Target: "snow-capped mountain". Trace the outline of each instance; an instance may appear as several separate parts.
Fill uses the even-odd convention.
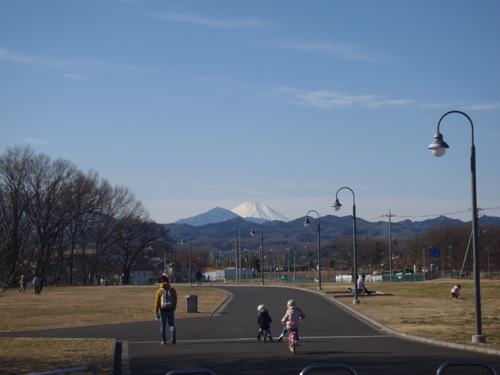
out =
[[[257,202],[257,203],[246,202],[231,210],[234,213],[242,217],[242,218],[257,219],[266,221],[270,221],[277,220],[287,222],[289,221],[289,219],[262,203]]]
[[[232,210],[228,210],[223,208],[217,207],[205,213],[184,219],[179,220],[172,224],[186,224],[194,226],[200,226],[208,224],[223,222],[237,217],[241,217],[250,221],[262,223],[266,221],[271,221],[278,220],[286,222],[290,221],[289,219],[262,203],[244,203]]]
[[[175,224],[188,224],[194,226],[200,226],[208,224],[221,222],[232,219],[239,216],[229,210],[217,207],[205,213],[192,217],[176,221]]]

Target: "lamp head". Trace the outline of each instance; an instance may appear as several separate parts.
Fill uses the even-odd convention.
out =
[[[339,201],[338,198],[336,198],[332,206],[336,211],[340,210],[340,209],[342,206]]]
[[[430,144],[428,148],[432,150],[432,152],[435,156],[440,157],[444,155],[446,151],[447,147],[448,149],[449,147],[447,144],[443,139],[442,133],[437,132],[434,137],[434,141]]]
[[[255,236],[256,234],[254,229],[252,229],[250,234],[252,235],[250,236]]]
[[[307,216],[306,217],[304,222],[304,226],[308,227],[310,226],[310,222]]]
[[[185,240],[183,238],[181,241],[182,246],[183,245],[185,244]]]

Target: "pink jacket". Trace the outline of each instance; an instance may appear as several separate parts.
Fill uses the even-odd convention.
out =
[[[301,323],[301,320],[305,319],[305,313],[295,306],[291,306],[287,311],[281,321],[284,325],[286,322],[286,327],[289,328],[294,329],[298,329]]]
[[[451,291],[451,293],[453,293],[459,295],[460,295],[460,288],[458,286],[454,286]]]

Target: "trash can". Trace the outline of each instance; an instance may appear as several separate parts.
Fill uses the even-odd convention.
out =
[[[187,313],[197,313],[198,311],[198,296],[196,295],[186,295],[187,305]]]

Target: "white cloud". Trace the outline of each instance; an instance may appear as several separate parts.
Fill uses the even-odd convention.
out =
[[[387,61],[387,56],[377,56],[366,51],[361,47],[353,44],[337,43],[301,42],[303,41],[288,41],[290,42],[263,43],[262,46],[279,49],[303,51],[315,52],[331,54],[342,59],[359,61],[382,62]]]
[[[465,107],[464,106],[464,110],[490,110],[498,108],[500,108],[500,102],[495,102],[493,103],[481,103],[476,105],[472,105]],[[456,104],[448,103],[431,103],[427,104],[423,104],[419,106],[422,108],[445,108],[460,107]]]
[[[270,25],[258,20],[246,18],[235,20],[221,20],[213,18],[200,16],[195,14],[185,13],[145,13],[145,15],[150,17],[173,21],[219,28],[258,28],[269,27]]]
[[[34,63],[32,59],[28,57],[14,54],[4,49],[0,49],[0,60],[12,61],[16,62],[25,63]]]
[[[63,74],[64,77],[69,78],[75,80],[89,79],[88,78],[88,77],[83,75],[77,74]]]
[[[45,141],[41,140],[33,139],[28,139],[24,142],[30,144],[45,144]]]
[[[15,54],[4,49],[0,49],[0,60],[10,61],[20,63],[33,65],[44,68],[51,68],[69,70],[83,69],[98,70],[112,70],[127,71],[136,70],[139,68],[133,66],[109,63],[86,59],[75,60],[61,59],[56,57],[36,56],[30,56]]]
[[[494,103],[483,103],[471,106],[464,108],[467,110],[489,110],[493,109],[500,108],[500,103],[498,102]]]
[[[286,94],[292,97],[295,103],[308,106],[326,109],[337,108],[345,108],[355,106],[360,106],[374,108],[385,106],[398,106],[408,104],[414,102],[411,100],[405,100],[401,99],[395,100],[384,100],[377,96],[369,94],[363,95],[348,95],[340,92],[320,90],[318,91],[301,91],[290,88],[280,88],[276,91],[283,94]]]
[[[429,103],[425,104],[421,104],[420,107],[423,108],[435,109],[440,108],[448,108],[454,106],[453,104],[447,103]]]

